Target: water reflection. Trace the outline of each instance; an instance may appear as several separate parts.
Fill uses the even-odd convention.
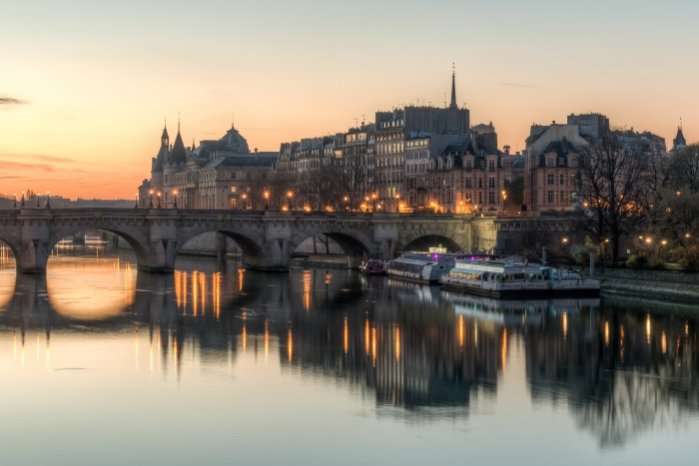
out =
[[[137,274],[132,261],[122,257],[54,260],[46,278],[19,276],[14,294],[0,282],[0,305],[3,294],[10,297],[0,317],[0,339],[12,339],[16,361],[25,361],[28,346],[48,359],[55,349],[52,334],[107,332],[133,339],[133,365],[147,371],[174,375],[179,382],[198,376],[182,369],[193,361],[216,367],[234,367],[243,356],[251,356],[256,363],[244,367],[252,375],[260,362],[275,363],[286,377],[300,377],[321,385],[339,385],[361,400],[370,400],[378,416],[404,420],[470,419],[476,409],[494,412],[500,406],[533,402],[535,407],[565,407],[565,417],[573,420],[579,431],[591,434],[602,447],[624,444],[643,433],[673,429],[685,424],[699,413],[699,366],[696,318],[616,307],[593,300],[530,301],[496,301],[440,291],[436,289],[377,278],[368,279],[347,271],[295,270],[288,275],[249,273],[233,262],[220,271],[212,262],[183,262],[173,276]],[[511,422],[506,409],[496,413],[503,423]],[[509,393],[525,393],[526,400]]]

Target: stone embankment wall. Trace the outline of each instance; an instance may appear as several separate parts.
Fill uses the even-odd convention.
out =
[[[669,271],[632,270],[627,269],[605,269],[596,275],[601,280],[603,293],[608,294],[663,301],[670,301],[674,302],[699,305],[699,274],[693,274]]]

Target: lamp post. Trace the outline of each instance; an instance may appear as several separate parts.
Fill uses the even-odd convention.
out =
[[[269,208],[270,191],[267,189],[266,188],[263,192],[263,196],[265,203],[265,210],[266,212]]]
[[[292,190],[288,190],[286,194],[286,195],[288,202],[289,210],[293,210],[293,203],[294,193]]]
[[[172,191],[174,202],[174,208],[177,209],[178,207],[178,191],[179,190],[175,189]]]

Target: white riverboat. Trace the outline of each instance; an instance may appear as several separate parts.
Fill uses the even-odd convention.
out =
[[[529,263],[520,259],[513,258],[509,259],[484,261],[480,260],[458,259],[449,273],[441,277],[440,282],[447,288],[481,296],[487,296],[497,298],[519,298],[539,296],[568,295],[599,295],[600,281],[583,277],[577,272],[550,267],[534,263]]]
[[[449,272],[455,264],[456,256],[451,254],[410,252],[402,255],[388,263],[387,272],[389,276],[398,279],[428,284],[439,284],[440,278]]]

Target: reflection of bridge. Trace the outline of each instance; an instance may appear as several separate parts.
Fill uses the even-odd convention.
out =
[[[421,216],[403,216],[396,214],[305,214],[270,212],[240,212],[220,210],[134,209],[43,209],[23,208],[0,211],[0,239],[8,244],[17,259],[18,270],[25,273],[41,273],[45,270],[49,255],[54,245],[63,238],[90,230],[108,231],[125,239],[135,252],[140,270],[161,272],[172,272],[178,251],[191,239],[207,232],[217,232],[233,239],[242,251],[246,264],[254,268],[269,270],[287,270],[292,252],[308,237],[324,235],[336,241],[348,255],[391,258],[404,249],[439,243],[454,249],[468,250],[488,250],[495,247],[494,219],[459,215]]]

